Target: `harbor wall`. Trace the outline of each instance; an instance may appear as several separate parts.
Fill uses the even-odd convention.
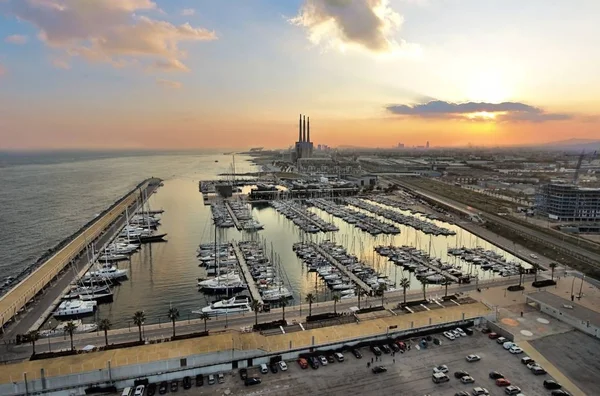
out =
[[[409,337],[425,332],[437,332],[447,328],[462,326],[473,323],[479,325],[483,317],[467,317],[463,314],[461,320],[439,323],[421,327],[413,328],[412,323],[409,329],[388,328],[385,332],[376,335],[350,338],[330,343],[315,344],[313,337],[312,345],[295,348],[291,342],[288,350],[271,352],[259,349],[247,350],[230,349],[211,353],[192,355],[185,357],[110,368],[110,361],[107,361],[105,369],[60,376],[45,378],[43,372],[38,379],[25,382],[24,378],[19,381],[0,385],[0,394],[7,396],[20,396],[30,394],[60,396],[85,395],[85,389],[93,385],[105,386],[112,383],[119,389],[134,385],[134,380],[143,378],[152,383],[180,379],[185,376],[193,377],[198,374],[207,375],[230,371],[234,369],[259,365],[263,363],[268,364],[272,357],[279,356],[284,360],[294,360],[301,354],[314,352],[318,350],[332,350],[351,347],[358,344],[381,341],[398,337]]]

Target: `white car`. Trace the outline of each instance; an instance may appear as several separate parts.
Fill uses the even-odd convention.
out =
[[[530,254],[530,257],[534,259],[538,259],[538,256],[534,254]]]
[[[499,344],[503,344],[508,341],[507,340],[505,337],[500,337],[496,339],[496,342]]]
[[[523,349],[515,345],[509,349],[509,352],[512,354],[518,354],[523,353]]]
[[[475,362],[481,360],[481,357],[479,355],[471,354],[466,356],[466,360],[469,362]]]
[[[433,373],[448,373],[449,370],[448,369],[447,365],[440,365],[433,368]]]
[[[474,389],[473,387],[472,394],[474,396],[485,395],[489,395],[489,391],[485,388],[479,387],[475,387]]]
[[[504,349],[509,350],[513,347],[519,346],[517,344],[509,341],[510,342],[505,342],[503,345]]]
[[[443,333],[444,336],[450,340],[454,340],[455,338],[454,334],[448,331],[447,331]]]
[[[283,371],[287,371],[288,368],[286,363],[284,362],[286,361],[279,361],[279,366],[282,372]]]
[[[456,337],[454,338],[458,338],[462,335],[456,330],[448,330]]]
[[[456,328],[455,331],[456,332],[460,334],[460,336],[465,337],[468,335],[464,332],[464,330],[460,328]]]
[[[469,376],[464,376],[460,378],[460,381],[465,384],[469,383],[473,383],[475,382],[473,377]]]
[[[328,362],[325,356],[321,355],[318,357],[320,362],[322,366],[324,366],[328,365]]]
[[[145,388],[144,385],[138,385],[135,389],[134,396],[142,396],[144,392]]]

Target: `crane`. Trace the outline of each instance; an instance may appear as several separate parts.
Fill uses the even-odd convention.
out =
[[[585,156],[585,150],[583,150],[580,155],[577,162],[575,169],[574,177],[573,179],[573,183],[576,184],[578,179],[579,174],[582,163]],[[595,158],[597,154],[597,151],[594,151],[591,155],[589,162],[591,163]]]

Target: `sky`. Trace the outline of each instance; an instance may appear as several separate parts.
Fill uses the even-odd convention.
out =
[[[298,114],[311,117],[311,137],[315,144],[390,147],[398,144],[442,146],[535,144],[570,139],[600,139],[600,49],[598,45],[600,1],[594,0],[226,0],[0,0],[0,150],[89,149],[160,149],[272,147],[287,148],[297,140]]]

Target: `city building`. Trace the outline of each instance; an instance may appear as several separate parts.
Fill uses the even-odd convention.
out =
[[[428,140],[426,143],[426,146],[425,146],[428,150],[430,148],[430,144]]]
[[[582,187],[572,184],[552,182],[541,186],[540,187],[536,196],[536,208],[537,212],[553,220],[575,222],[594,222],[600,221],[600,188],[590,188]]]
[[[310,118],[300,114],[299,122],[298,135],[298,140],[295,144],[295,148],[292,154],[293,156],[292,160],[296,162],[300,159],[307,158],[311,158],[313,151],[313,144],[310,139]]]

